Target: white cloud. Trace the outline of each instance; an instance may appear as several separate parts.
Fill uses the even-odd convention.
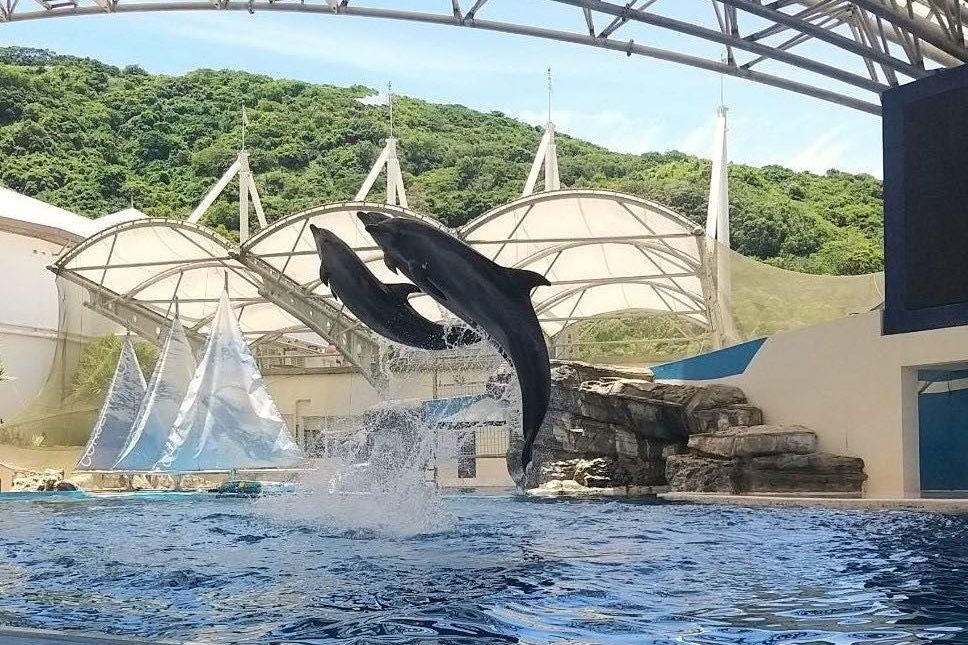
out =
[[[847,154],[851,147],[850,138],[846,136],[846,128],[841,125],[825,131],[815,140],[790,158],[787,165],[795,170],[803,170],[821,174],[832,168],[843,168]]]
[[[684,153],[706,158],[710,158],[714,144],[715,122],[715,116],[703,121],[701,124],[688,131],[684,137],[673,147],[677,150]]]
[[[298,58],[324,65],[336,65],[353,67],[371,72],[379,72],[389,77],[422,77],[428,74],[472,74],[476,73],[505,74],[521,73],[519,67],[497,56],[482,57],[423,40],[409,40],[397,43],[381,38],[361,39],[356,35],[315,23],[302,24],[289,21],[255,21],[247,16],[189,16],[176,26],[166,25],[163,29],[166,35],[216,44],[238,47],[243,55],[261,52]],[[230,28],[226,28],[226,18],[236,18]]]
[[[615,109],[607,109],[591,112],[553,109],[551,116],[557,130],[592,142],[618,152],[638,154],[655,150],[658,144],[662,129],[658,126],[639,119]],[[548,116],[546,111],[522,110],[512,115],[517,119],[535,125],[545,125]]]

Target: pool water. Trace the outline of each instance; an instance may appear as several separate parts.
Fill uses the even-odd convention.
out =
[[[264,510],[273,500],[221,499],[197,496],[92,498],[0,503],[0,625],[87,630],[135,636],[223,643],[675,643],[680,644],[968,642],[968,518],[933,514],[652,504],[610,500],[541,500],[514,496],[455,495],[443,498],[446,526],[433,534],[405,536],[282,518]]]

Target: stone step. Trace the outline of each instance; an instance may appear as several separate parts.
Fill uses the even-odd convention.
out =
[[[769,455],[744,459],[725,459],[693,453],[670,456],[666,462],[666,477],[672,491],[738,494],[757,493],[800,493],[859,494],[866,479],[863,459],[822,453]]]
[[[762,456],[784,454],[808,454],[816,452],[818,441],[816,433],[803,426],[756,425],[748,427],[733,427],[715,432],[694,434],[689,437],[688,444],[689,448],[703,454],[723,458],[748,458]]]

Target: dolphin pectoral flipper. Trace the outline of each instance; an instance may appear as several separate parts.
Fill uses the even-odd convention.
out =
[[[544,275],[528,270],[512,268],[505,268],[506,274],[509,280],[514,287],[528,293],[534,288],[538,286],[551,286],[550,282]]]
[[[386,284],[387,289],[395,296],[406,302],[408,301],[408,296],[411,294],[420,292],[419,287],[410,283],[393,283],[391,284]]]

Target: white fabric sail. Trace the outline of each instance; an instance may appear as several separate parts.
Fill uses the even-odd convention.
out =
[[[131,432],[145,394],[146,384],[130,338],[126,336],[123,342],[118,363],[110,384],[105,400],[84,451],[76,466],[76,470],[107,470],[112,469]]]
[[[158,471],[180,472],[289,467],[298,466],[305,456],[292,438],[290,432],[266,388],[261,374],[242,334],[227,295],[223,291],[205,350],[166,442],[164,453],[154,467]]]
[[[165,450],[166,441],[186,395],[196,367],[195,360],[180,321],[176,316],[147,387],[147,391],[127,443],[121,452],[113,469],[124,471],[147,471],[152,469]]]

